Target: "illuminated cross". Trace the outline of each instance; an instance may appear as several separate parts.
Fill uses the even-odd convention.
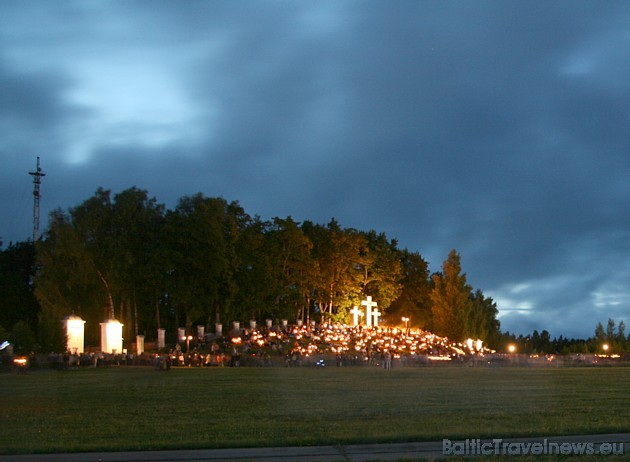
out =
[[[372,301],[372,297],[367,295],[367,299],[361,302],[361,306],[362,305],[366,306],[366,323],[368,327],[372,327],[372,307],[376,307],[377,306],[377,302]]]
[[[372,315],[374,319],[373,324],[375,327],[378,326],[379,321],[379,317],[380,317],[382,313],[381,314],[377,308],[373,311],[372,310]]]
[[[361,310],[356,306],[354,306],[350,313],[353,314],[353,325],[356,326],[359,324],[358,319],[361,314],[362,316],[362,310]]]

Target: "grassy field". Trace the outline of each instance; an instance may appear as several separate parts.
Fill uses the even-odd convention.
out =
[[[339,444],[521,436],[541,436],[619,432],[630,432],[630,408],[628,398],[630,368],[467,368],[447,367],[383,369],[363,367],[349,368],[175,368],[167,372],[136,367],[62,371],[40,371],[23,374],[7,373],[0,375],[0,394],[3,429],[0,433],[0,451],[5,454],[18,453],[75,451]]]

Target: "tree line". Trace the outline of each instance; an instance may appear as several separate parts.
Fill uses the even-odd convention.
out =
[[[630,335],[626,335],[625,324],[622,319],[617,323],[614,319],[609,318],[605,327],[601,322],[597,323],[593,336],[587,339],[568,338],[561,335],[553,338],[547,330],[538,331],[534,330],[531,334],[525,335],[521,334],[517,336],[508,332],[504,333],[499,347],[502,351],[506,351],[509,344],[515,345],[516,351],[522,354],[559,354],[563,355],[588,354],[622,354],[630,352]]]
[[[8,338],[30,351],[37,343],[43,351],[64,349],[61,319],[73,313],[85,318],[87,344],[98,345],[100,321],[116,317],[125,324],[125,338],[132,339],[138,334],[153,338],[158,327],[173,332],[182,325],[190,331],[199,323],[211,329],[216,322],[281,319],[323,322],[349,322],[349,309],[371,294],[387,321],[397,325],[402,316],[410,318],[412,325],[458,341],[468,337],[484,339],[491,347],[502,349],[512,342],[521,353],[596,353],[604,343],[616,352],[630,349],[630,336],[626,337],[624,323],[609,319],[606,328],[599,322],[591,339],[551,338],[547,330],[526,335],[501,334],[494,300],[468,285],[458,252],[451,250],[440,271],[430,275],[427,263],[419,253],[399,248],[396,240],[381,233],[343,228],[333,218],[326,226],[308,221],[297,223],[290,217],[266,221],[246,213],[239,203],[198,195],[182,197],[174,210],[168,210],[145,191],[134,187],[114,195],[100,187],[93,196],[67,211],[55,210],[50,216],[47,229],[39,242],[18,242],[0,253],[0,340]]]
[[[19,320],[38,333],[38,341],[43,350],[62,348],[64,335],[58,327],[63,318],[73,313],[86,320],[86,342],[98,345],[100,322],[113,317],[125,324],[125,339],[133,339],[138,333],[153,339],[160,326],[170,332],[184,326],[189,333],[198,323],[212,330],[215,323],[266,319],[311,322],[349,322],[349,310],[368,295],[376,300],[385,320],[398,325],[402,316],[409,317],[413,325],[459,341],[471,336],[495,343],[500,335],[496,303],[466,283],[458,252],[451,251],[440,272],[429,274],[428,264],[419,253],[399,248],[397,241],[377,232],[344,228],[334,219],[324,225],[306,221],[299,223],[290,217],[265,220],[245,212],[238,202],[198,194],[181,198],[174,209],[168,210],[146,191],[134,187],[115,194],[102,188],[78,206],[52,212],[42,238],[37,243],[19,243],[2,252],[3,268],[1,291],[22,290],[0,301],[0,326],[9,331]],[[22,271],[14,271],[18,259]],[[21,277],[18,284],[10,278]]]

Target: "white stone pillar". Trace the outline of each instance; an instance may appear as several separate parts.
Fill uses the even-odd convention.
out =
[[[159,350],[164,349],[166,345],[165,338],[165,329],[163,328],[159,328],[157,334],[157,346]]]
[[[100,324],[101,326],[101,351],[105,353],[122,353],[123,351],[122,330],[123,324],[114,319],[110,319]]]
[[[144,352],[144,344],[145,336],[143,335],[137,335],[136,338],[136,351],[138,356],[142,355]]]
[[[84,353],[84,326],[86,321],[75,315],[71,315],[64,319],[67,339],[66,350],[72,353],[79,354]]]

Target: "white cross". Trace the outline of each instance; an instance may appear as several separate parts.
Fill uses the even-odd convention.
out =
[[[353,325],[356,326],[359,324],[358,319],[361,314],[362,316],[362,310],[361,310],[356,306],[354,306],[350,313],[353,314]]]
[[[372,310],[372,315],[374,318],[373,324],[375,327],[378,326],[379,322],[379,317],[380,317],[382,313],[381,314],[377,308],[373,311]]]
[[[372,297],[367,295],[367,299],[361,302],[361,306],[362,305],[366,306],[366,323],[368,327],[372,327],[372,307],[376,307],[377,306],[377,302],[372,301]]]

